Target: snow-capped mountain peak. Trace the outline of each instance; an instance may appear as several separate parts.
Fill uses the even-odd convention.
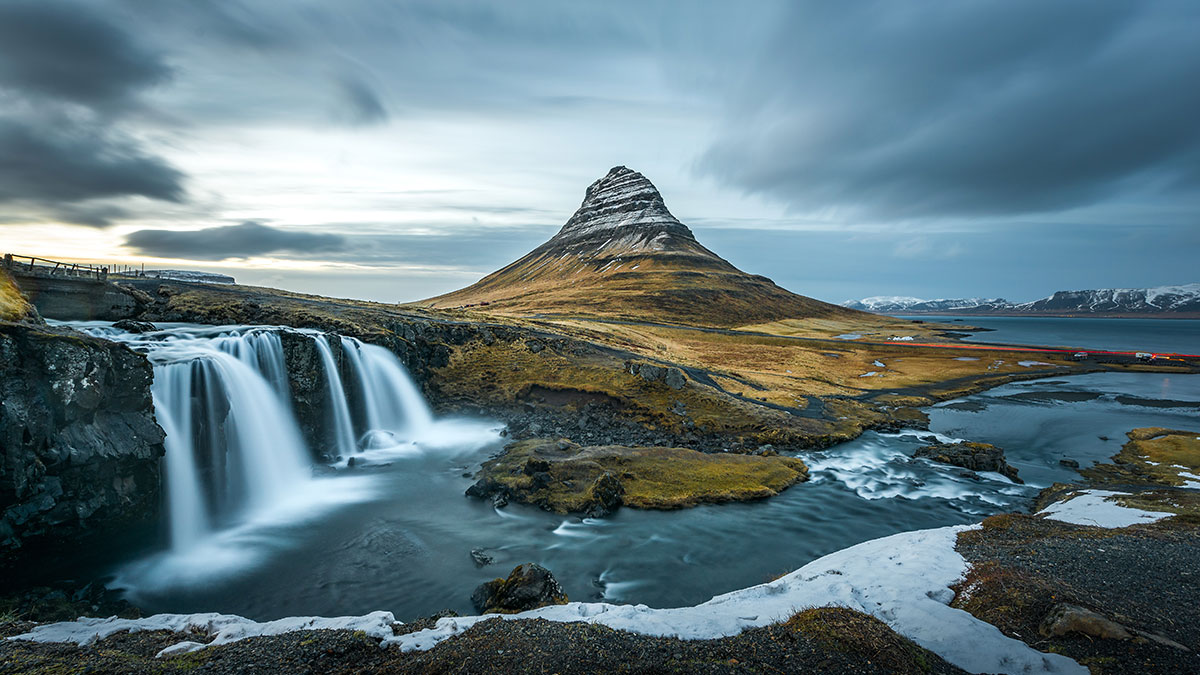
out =
[[[886,314],[909,313],[979,313],[1063,315],[1088,314],[1115,315],[1130,314],[1134,315],[1177,314],[1181,313],[1200,314],[1200,283],[1144,288],[1120,288],[1067,291],[1060,291],[1038,300],[1022,303],[1012,303],[1000,298],[969,298],[926,300],[905,296],[875,296],[841,303],[845,307]]]

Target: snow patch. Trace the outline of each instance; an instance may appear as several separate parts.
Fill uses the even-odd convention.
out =
[[[208,644],[187,641],[170,646],[159,652],[159,656],[196,650],[207,646],[230,643],[249,637],[276,635],[303,630],[361,630],[372,637],[382,640],[393,635],[392,625],[396,621],[390,612],[377,611],[363,616],[326,617],[291,617],[260,623],[238,616],[213,613],[187,614],[159,614],[140,619],[102,618],[80,618],[75,621],[38,625],[29,632],[9,639],[42,642],[55,642],[87,645],[121,632],[137,632],[158,630],[199,633],[213,638]]]
[[[1074,524],[1096,526],[1106,528],[1121,528],[1141,523],[1150,523],[1171,516],[1170,513],[1149,511],[1123,506],[1115,502],[1111,498],[1130,495],[1124,493],[1102,490],[1086,490],[1068,500],[1053,504],[1037,514],[1051,519]]]
[[[1200,489],[1200,475],[1186,471],[1181,471],[1177,473],[1179,477],[1185,479],[1185,483],[1181,486],[1188,489]]]

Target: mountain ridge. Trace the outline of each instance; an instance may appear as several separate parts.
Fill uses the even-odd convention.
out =
[[[862,316],[855,311],[789,292],[765,277],[745,273],[699,243],[690,229],[671,214],[658,190],[644,175],[619,165],[588,187],[581,205],[554,236],[522,257],[468,287],[414,304],[434,308],[480,307],[487,311],[520,315],[561,315],[659,321],[711,326],[735,326],[793,318]]]
[[[1142,288],[1118,288],[1057,291],[1050,295],[1030,302],[1015,303],[999,298],[968,298],[927,300],[904,296],[876,296],[843,302],[841,306],[878,313],[933,313],[950,311],[967,314],[1096,315],[1159,315],[1200,316],[1200,283]]]

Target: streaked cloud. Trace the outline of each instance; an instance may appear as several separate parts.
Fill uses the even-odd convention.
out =
[[[125,245],[142,254],[155,257],[200,260],[224,260],[253,257],[282,252],[305,254],[323,253],[342,250],[346,244],[345,238],[340,235],[287,230],[249,221],[242,224],[193,230],[141,230],[130,233],[125,238]]]

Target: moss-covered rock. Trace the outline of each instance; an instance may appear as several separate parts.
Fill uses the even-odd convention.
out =
[[[986,471],[1000,473],[1016,483],[1024,483],[1018,476],[1018,470],[1007,463],[1002,450],[992,444],[973,442],[961,442],[959,443],[942,443],[925,446],[917,450],[913,457],[926,458],[936,462],[954,465],[974,471]]]
[[[773,496],[790,486],[807,479],[807,467],[800,459],[776,455],[745,455],[726,453],[704,453],[684,448],[605,446],[581,446],[566,440],[536,439],[509,444],[500,456],[485,462],[476,482],[466,494],[480,498],[498,496],[562,513],[579,513],[594,516],[606,515],[621,504],[635,508],[674,509],[709,503],[750,500]]]
[[[492,613],[513,614],[545,606],[567,604],[568,597],[550,571],[544,567],[535,563],[526,563],[514,568],[507,578],[497,578],[479,585],[472,594],[472,602],[480,613]]]

